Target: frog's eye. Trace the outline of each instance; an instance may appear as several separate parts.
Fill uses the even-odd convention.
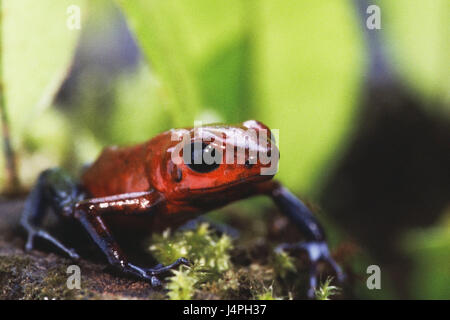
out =
[[[211,145],[203,142],[193,142],[190,146],[191,150],[190,159],[185,159],[185,162],[189,168],[196,172],[203,173],[207,173],[213,171],[219,167],[221,158],[218,150]]]

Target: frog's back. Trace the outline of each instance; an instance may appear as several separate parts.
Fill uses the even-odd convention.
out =
[[[145,156],[147,149],[145,143],[130,147],[109,147],[105,148],[95,162],[82,174],[81,181],[83,188],[89,193],[91,197],[101,197],[125,193],[146,191],[151,188],[149,180],[146,173],[146,169],[142,160]]]

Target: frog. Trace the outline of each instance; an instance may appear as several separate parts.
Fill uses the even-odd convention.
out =
[[[302,234],[306,240],[300,242],[279,244],[275,249],[278,253],[288,250],[300,250],[307,253],[309,264],[308,297],[313,297],[317,284],[319,261],[329,264],[341,283],[345,275],[330,253],[323,227],[309,208],[280,182],[273,179],[278,170],[280,155],[273,133],[265,124],[256,120],[248,120],[237,125],[215,124],[168,130],[145,142],[130,146],[105,148],[96,160],[84,169],[79,179],[74,179],[63,169],[56,167],[45,170],[38,177],[25,202],[20,224],[27,231],[26,251],[34,250],[36,237],[51,243],[73,260],[79,260],[80,256],[75,249],[68,247],[43,228],[43,220],[50,207],[62,221],[72,220],[81,226],[104,255],[109,265],[120,272],[148,282],[154,287],[162,287],[161,277],[169,271],[182,265],[190,266],[188,258],[180,257],[169,265],[158,264],[152,267],[145,267],[131,262],[115,238],[112,226],[129,230],[138,230],[150,233],[162,232],[168,228],[175,229],[204,214],[240,200],[262,195],[271,198],[278,208]]]

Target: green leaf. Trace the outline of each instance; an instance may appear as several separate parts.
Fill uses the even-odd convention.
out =
[[[249,37],[243,37],[232,42],[225,47],[217,51],[215,55],[207,59],[204,63],[204,65],[199,67],[197,75],[202,96],[205,107],[214,110],[223,117],[223,121],[229,123],[237,123],[252,117],[253,108],[250,97],[250,75],[251,69],[249,61],[251,53],[251,47]]]
[[[406,0],[388,1],[384,0],[379,4],[382,12],[382,30],[386,32],[387,47],[393,55],[393,65],[413,88],[419,92],[428,100],[438,99],[443,101],[444,110],[449,116],[450,106],[450,71],[449,67],[450,61],[450,43],[449,39],[450,25],[450,6],[448,0]],[[435,103],[425,103],[425,107],[434,107],[440,105]]]
[[[16,145],[20,145],[23,134],[27,127],[44,109],[50,105],[55,94],[68,71],[80,30],[67,28],[67,20],[72,16],[67,11],[70,5],[77,5],[81,10],[81,17],[83,17],[84,0],[41,0],[37,1],[31,0],[2,0],[3,32],[2,39],[3,77],[5,100],[11,124],[13,141]]]
[[[341,148],[350,134],[356,113],[359,85],[362,79],[363,52],[360,22],[356,21],[356,12],[351,2],[330,0],[312,1],[271,1],[265,0],[257,2],[260,6],[255,31],[254,64],[256,69],[253,74],[255,109],[255,116],[273,129],[279,129],[279,142],[281,158],[278,177],[290,187],[303,192],[312,191],[321,178],[334,166],[330,159],[336,159]]]
[[[178,15],[176,9],[171,1],[121,1],[120,4],[122,5],[131,27],[134,30],[141,47],[151,66],[162,80],[162,84],[165,92],[165,100],[177,125],[191,125],[193,121],[196,111],[199,105],[198,94],[196,90],[195,83],[189,63],[189,57],[185,47],[185,39],[180,31],[181,25],[180,20],[176,19]]]
[[[160,83],[149,70],[148,66],[141,63],[136,72],[131,74],[127,73],[119,76],[114,88],[115,100],[114,100],[116,107],[110,118],[107,126],[109,135],[112,143],[120,145],[139,143],[152,137],[163,131],[170,129],[172,124],[169,117],[169,113],[160,99],[161,93],[161,87]]]
[[[244,23],[241,16],[242,2],[238,0],[224,1],[199,0],[195,1],[162,1],[148,0],[130,1],[118,0],[124,11],[151,66],[161,80],[166,93],[166,102],[177,126],[192,126],[194,120],[201,119],[203,111],[213,110],[209,113],[217,113],[226,120],[233,117],[233,109],[237,104],[236,82],[241,64],[240,45]],[[226,52],[227,48],[233,52],[225,61],[218,61],[220,54]],[[228,103],[232,104],[231,109]]]
[[[433,227],[408,231],[406,235],[402,237],[400,244],[403,249],[413,262],[410,282],[411,296],[414,299],[449,299],[450,273],[449,267],[450,263],[450,211],[448,210],[444,213],[442,221],[438,221]]]
[[[356,105],[362,73],[363,54],[361,37],[354,9],[350,3],[330,0],[315,2],[289,1],[251,1],[233,0],[224,2],[220,0],[163,1],[149,0],[129,1],[119,0],[149,62],[164,88],[166,101],[176,126],[193,125],[193,120],[212,114],[225,122],[241,122],[250,118],[255,118],[267,123],[271,128],[280,129],[280,139],[281,153],[288,155],[280,161],[280,178],[296,190],[311,191],[316,181],[320,181],[324,166],[332,168],[329,162],[341,147],[350,132],[356,111]]]

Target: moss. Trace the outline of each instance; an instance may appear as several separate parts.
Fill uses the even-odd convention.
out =
[[[220,237],[214,234],[207,223],[202,223],[194,230],[183,231],[171,234],[169,229],[161,235],[157,234],[153,235],[152,244],[150,249],[157,260],[164,264],[169,264],[181,257],[187,257],[193,264],[192,270],[195,271],[197,276],[204,278],[203,281],[217,279],[220,275],[231,267],[230,256],[229,252],[232,248],[231,238],[224,234]]]
[[[330,296],[331,297],[340,293],[340,288],[330,285],[332,281],[333,277],[328,277],[320,286],[316,291],[315,294],[317,300],[330,300]]]
[[[44,268],[33,263],[31,259],[27,257],[13,256],[3,256],[0,260],[0,282],[2,289],[0,298],[5,299],[23,299],[27,300],[32,299],[72,299],[76,298],[75,290],[69,290],[66,285],[67,276],[63,267],[56,267]]]
[[[167,231],[162,234],[153,236],[150,251],[163,264],[171,263],[182,255],[194,263],[191,267],[182,266],[173,271],[167,278],[161,279],[166,285],[166,290],[154,290],[144,281],[139,281],[116,274],[104,272],[104,265],[82,260],[79,265],[82,269],[82,290],[69,290],[66,285],[67,278],[66,269],[71,262],[58,255],[50,254],[23,254],[23,251],[14,249],[4,250],[0,259],[0,299],[167,299],[292,299],[305,298],[308,281],[307,260],[289,256],[285,251],[278,255],[273,249],[275,244],[281,242],[276,239],[271,242],[265,237],[260,237],[253,241],[241,241],[240,237],[235,244],[229,236],[215,234],[207,224],[202,224],[193,230],[173,232]],[[318,291],[318,298],[328,298],[336,294],[329,282]]]
[[[298,297],[303,297],[303,290],[306,294],[306,284],[305,277],[299,276],[297,270],[303,271],[302,262],[289,256],[286,252],[275,253],[271,244],[264,242],[262,251],[261,243],[257,244],[258,248],[245,248],[248,252],[243,254],[241,246],[238,250],[234,250],[231,240],[227,235],[218,236],[213,233],[207,224],[202,224],[193,230],[173,232],[167,231],[160,235],[154,235],[150,249],[157,259],[164,264],[170,263],[182,256],[188,258],[194,265],[189,268],[185,267],[172,271],[173,275],[166,279],[168,292],[167,296],[171,299],[270,299],[294,298],[296,292],[301,292]],[[259,256],[253,257],[256,251]],[[234,263],[230,262],[232,255]],[[242,257],[236,259],[236,255]]]
[[[0,298],[3,299],[19,299],[23,297],[24,293],[23,294],[24,283],[27,279],[23,276],[24,272],[23,271],[28,267],[30,263],[30,259],[24,257],[10,256],[2,256],[0,259],[0,285],[1,289]]]
[[[165,264],[172,262],[182,256],[187,257],[194,265],[189,268],[184,267],[178,270],[173,270],[173,276],[168,278],[168,298],[173,299],[189,299],[193,298],[200,299],[208,298],[227,299],[257,299],[269,296],[267,287],[271,290],[270,295],[273,299],[273,285],[275,274],[273,266],[253,263],[248,266],[238,266],[231,263],[230,257],[233,248],[231,240],[226,234],[218,236],[213,233],[208,224],[204,223],[193,230],[174,232],[167,231],[160,235],[155,235],[150,249],[158,260]],[[293,265],[289,265],[289,257],[285,254],[280,260],[280,268],[293,269]]]
[[[224,299],[238,298],[249,299],[254,298],[263,292],[268,284],[273,282],[274,272],[273,267],[253,264],[247,267],[241,267],[235,266],[231,263],[230,256],[233,246],[230,238],[225,234],[218,236],[213,233],[207,224],[203,223],[193,230],[176,232],[171,234],[168,230],[161,235],[153,235],[153,243],[150,249],[158,260],[165,264],[172,262],[181,256],[185,256],[193,263],[192,267],[173,271],[173,276],[168,279],[168,296],[172,299],[182,299],[201,298],[206,296]]]
[[[52,300],[69,299],[73,299],[77,298],[79,294],[79,290],[74,290],[68,289],[66,284],[67,278],[66,271],[64,267],[56,267],[48,270],[46,276],[40,280],[37,281],[31,285],[27,285],[24,289],[24,299]]]
[[[273,286],[268,287],[270,288],[265,289],[265,291],[260,294],[259,293],[256,297],[256,300],[281,300],[281,298],[277,297],[274,296],[273,290]]]
[[[208,224],[204,223],[199,225],[196,229],[178,232],[171,234],[169,230],[160,235],[154,235],[150,249],[159,262],[164,264],[168,264],[183,256],[189,259],[192,264],[190,268],[185,267],[179,270],[173,270],[173,276],[169,277],[167,288],[169,291],[167,296],[171,299],[191,299],[201,287],[220,279],[224,272],[227,272],[232,266],[230,259],[230,251],[232,247],[231,239],[226,235],[217,236],[210,229]]]
[[[279,251],[281,252],[275,252],[272,256],[271,263],[273,266],[275,270],[276,274],[283,278],[285,278],[289,272],[296,272],[296,268],[293,259],[288,253],[284,251]]]
[[[169,291],[168,294],[169,299],[174,300],[188,300],[192,298],[195,292],[195,288],[194,287],[198,280],[195,276],[190,270],[186,270],[182,268],[181,270],[173,270],[174,275],[171,277],[167,287]]]
[[[38,263],[32,259],[26,256],[10,255],[12,256],[4,256],[0,257],[0,299],[31,300],[51,300],[70,299],[97,298],[99,296],[88,290],[71,290],[66,286],[67,277],[65,265],[53,265],[44,259]]]

